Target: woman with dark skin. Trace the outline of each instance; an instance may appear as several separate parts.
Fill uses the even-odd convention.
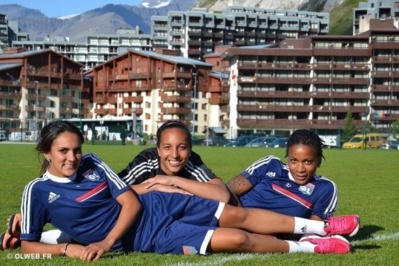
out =
[[[324,157],[322,148],[323,142],[317,134],[310,130],[300,129],[293,132],[288,139],[285,157],[287,158],[287,164],[283,163],[280,159],[274,156],[267,156],[260,159],[255,162],[244,171],[228,182],[227,185],[233,194],[237,195],[243,207],[252,207],[265,209],[288,215],[319,220],[327,219],[332,216],[337,204],[337,187],[334,182],[322,176],[316,174],[316,170],[321,164]]]
[[[156,148],[150,148],[143,151],[134,158],[118,175],[126,184],[130,185],[139,194],[148,193],[154,191],[159,191],[173,193],[180,193],[194,195],[209,199],[225,202],[229,202],[230,198],[230,193],[224,182],[213,173],[203,162],[200,156],[192,150],[191,134],[187,127],[180,121],[166,121],[157,131],[157,137]]]

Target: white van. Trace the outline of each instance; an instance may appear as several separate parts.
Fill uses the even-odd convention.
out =
[[[24,141],[25,139],[25,132],[11,132],[9,135],[9,141]]]
[[[25,134],[25,140],[28,141],[36,141],[38,139],[39,135],[39,131],[26,131]]]
[[[39,131],[27,131],[21,132],[18,131],[10,133],[8,141],[12,141],[18,142],[23,141],[34,142],[38,139],[39,135]]]

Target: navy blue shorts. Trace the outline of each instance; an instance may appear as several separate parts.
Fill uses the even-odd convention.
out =
[[[138,196],[143,206],[143,211],[136,224],[134,240],[134,251],[163,253],[180,254],[205,254],[215,228],[217,228],[220,216],[223,211],[225,204],[220,202],[182,194],[178,193],[172,193],[152,192]]]

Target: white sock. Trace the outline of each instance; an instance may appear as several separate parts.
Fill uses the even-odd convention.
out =
[[[324,230],[325,225],[324,221],[320,221],[307,219],[296,217],[294,217],[295,221],[294,232],[294,234],[316,234],[321,236],[325,236],[327,234]]]
[[[301,252],[312,253],[316,252],[314,250],[316,246],[316,245],[311,243],[311,242],[306,241],[302,242],[296,241],[286,241],[289,245],[289,253],[294,253]]]
[[[71,238],[57,229],[53,229],[55,230],[51,230],[42,232],[41,238],[40,242],[48,244],[52,244],[65,243],[71,242]]]

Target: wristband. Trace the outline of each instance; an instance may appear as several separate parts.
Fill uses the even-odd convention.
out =
[[[70,243],[67,243],[64,249],[63,255],[66,256],[66,252],[68,247]]]

